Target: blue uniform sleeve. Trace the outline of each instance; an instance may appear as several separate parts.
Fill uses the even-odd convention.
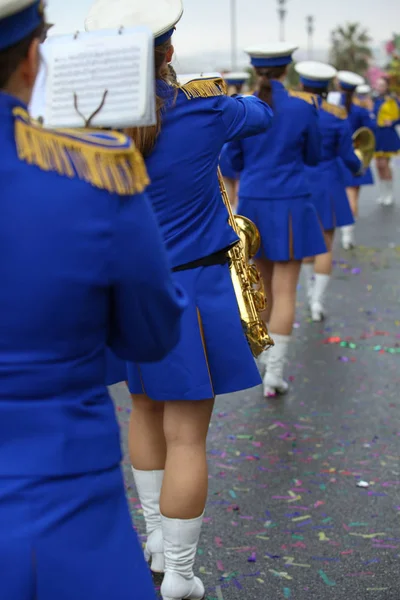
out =
[[[225,132],[225,142],[227,142],[252,136],[265,132],[270,127],[273,117],[273,113],[270,107],[265,102],[254,96],[239,96],[233,97],[222,96],[218,98],[218,104]]]
[[[363,171],[363,164],[354,152],[351,129],[347,119],[340,122],[337,151],[337,155],[341,158],[346,166],[354,175],[360,175]]]
[[[370,113],[366,108],[363,108],[362,113],[361,125],[362,127],[366,127],[370,129],[374,132],[376,131],[376,119],[374,113]]]
[[[164,245],[155,216],[146,195],[142,194],[121,200],[116,220],[111,268],[112,282],[108,346],[122,359],[138,362],[151,362],[161,360],[179,342],[181,315],[187,304],[186,296],[182,290],[174,284]]]
[[[244,158],[241,141],[237,140],[238,141],[231,142],[225,145],[223,148],[220,159],[221,165],[225,165],[225,172],[229,171],[230,172],[240,173],[244,168]],[[225,174],[221,167],[222,174],[225,175]]]
[[[305,164],[309,166],[315,166],[321,161],[322,140],[319,125],[319,116],[316,107],[307,104],[304,108],[308,113],[308,117],[303,150],[303,159]]]

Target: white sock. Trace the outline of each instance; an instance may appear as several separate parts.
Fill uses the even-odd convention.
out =
[[[393,194],[393,179],[389,179],[391,180],[386,180],[387,193],[388,197],[389,195],[392,196]]]
[[[320,303],[323,307],[327,288],[329,284],[330,279],[330,275],[322,274],[315,274],[315,279],[314,290],[313,301],[318,303]]]

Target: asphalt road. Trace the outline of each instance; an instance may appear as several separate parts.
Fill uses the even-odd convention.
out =
[[[196,566],[207,588],[207,600],[318,600],[351,598],[355,600],[400,600],[399,564],[400,542],[400,160],[397,164],[397,207],[381,208],[375,202],[377,190],[370,187],[362,191],[361,214],[357,228],[358,250],[345,252],[338,247],[328,306],[329,316],[323,325],[311,323],[304,302],[304,291],[300,285],[295,333],[287,373],[291,381],[291,391],[284,399],[265,401],[261,389],[218,398],[208,440],[210,475],[209,497]],[[143,533],[143,520],[126,459],[124,466],[133,518],[139,533]],[[129,416],[129,399],[123,386],[113,389],[124,438]]]

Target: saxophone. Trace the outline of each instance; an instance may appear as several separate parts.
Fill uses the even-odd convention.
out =
[[[267,303],[263,285],[259,271],[254,264],[249,264],[251,260],[259,250],[261,241],[258,230],[254,223],[245,217],[233,214],[221,172],[218,168],[218,176],[222,198],[228,212],[228,222],[241,240],[231,248],[228,253],[231,277],[238,304],[243,329],[254,357],[258,356],[267,348],[275,344],[269,334],[265,323],[261,320],[259,313],[266,309]]]

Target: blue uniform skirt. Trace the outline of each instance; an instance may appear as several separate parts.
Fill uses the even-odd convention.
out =
[[[259,230],[261,237],[261,247],[257,257],[266,258],[272,261],[287,261],[293,258],[299,260],[327,252],[323,232],[317,213],[310,197],[300,197],[293,199],[262,199],[239,196],[239,204],[237,213],[246,217],[253,221]]]
[[[372,171],[369,166],[365,173],[360,176],[353,175],[351,171],[342,163],[343,176],[345,184],[345,187],[357,187],[369,185],[373,185],[374,181]]]
[[[185,290],[189,298],[189,305],[182,318],[182,332],[180,341],[173,351],[162,361],[150,364],[136,364],[128,363],[128,379],[131,393],[138,394],[146,393],[152,399],[158,401],[188,400],[192,401],[209,399],[217,395],[235,392],[259,385],[261,381],[259,373],[242,328],[237,302],[232,283],[228,265],[213,265],[174,273],[174,278]]]
[[[389,157],[396,154],[400,152],[400,139],[395,127],[377,127],[375,131],[376,143],[376,151],[375,155],[378,157]]]
[[[311,167],[307,169],[307,174],[312,192],[312,201],[324,230],[327,231],[340,227],[353,224],[354,220],[345,188],[343,173],[344,166],[340,159],[320,163],[317,167]]]
[[[0,477],[0,581],[1,597],[5,600],[133,600],[156,600],[151,577],[129,515],[120,467],[109,470],[77,476],[37,479]]]

